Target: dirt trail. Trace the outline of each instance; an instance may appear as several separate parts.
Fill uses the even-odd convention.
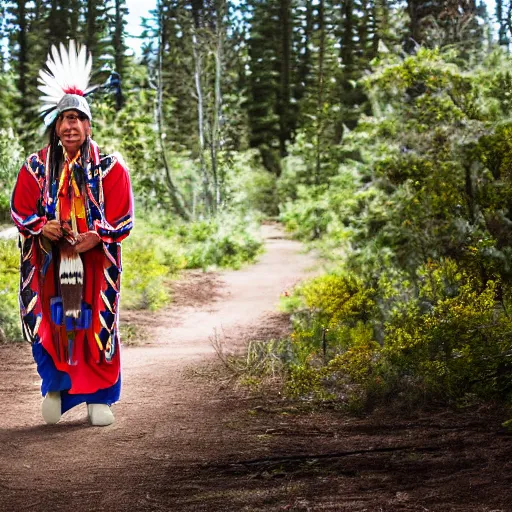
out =
[[[255,396],[194,374],[192,369],[203,370],[215,359],[210,339],[217,334],[229,348],[243,343],[245,339],[275,336],[287,329],[287,320],[274,312],[281,293],[316,268],[313,257],[302,253],[300,244],[282,238],[282,233],[274,227],[266,227],[267,251],[257,264],[240,271],[211,274],[194,273],[176,288],[176,303],[162,314],[135,319],[146,324],[148,340],[141,346],[123,348],[123,400],[114,407],[117,422],[108,428],[89,427],[84,406],[71,410],[56,427],[41,424],[39,382],[27,345],[0,348],[0,511],[267,511],[296,510],[387,511],[512,511],[512,462],[510,458],[511,438],[498,430],[502,412],[489,410],[407,415],[402,411],[377,413],[368,418],[354,418],[335,411],[309,411],[273,397]]]
[[[209,460],[210,454],[224,447],[214,431],[218,430],[217,417],[206,414],[210,400],[204,396],[200,386],[186,377],[185,368],[215,354],[210,340],[218,335],[224,343],[240,342],[253,328],[276,322],[274,311],[281,293],[306,275],[316,261],[310,256],[302,253],[299,243],[284,239],[277,228],[265,225],[266,251],[257,264],[235,272],[222,272],[206,279],[197,274],[187,288],[178,290],[178,304],[169,310],[148,318],[150,342],[138,347],[124,347],[123,352],[123,390],[121,403],[114,405],[115,425],[105,428],[92,428],[87,423],[85,405],[73,409],[55,426],[43,426],[40,411],[39,379],[32,362],[29,345],[0,347],[0,510],[50,510],[82,510],[103,509],[107,504],[114,510],[133,510],[153,507],[142,489],[134,494],[134,487],[152,478],[151,461],[161,461],[163,467],[189,464]],[[133,508],[131,501],[135,499],[144,500]]]

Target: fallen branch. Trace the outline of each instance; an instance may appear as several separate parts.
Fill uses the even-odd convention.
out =
[[[318,459],[322,459],[339,458],[348,456],[378,453],[387,453],[408,450],[422,452],[429,452],[441,450],[442,446],[428,446],[420,447],[413,445],[404,445],[400,446],[377,448],[356,450],[340,452],[332,452],[321,454],[308,454],[284,456],[267,457],[220,464],[208,464],[208,466],[217,468],[230,467],[240,465],[244,465],[248,466],[253,465],[306,461]]]

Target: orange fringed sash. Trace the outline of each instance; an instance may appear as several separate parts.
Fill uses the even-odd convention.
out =
[[[87,231],[87,226],[84,199],[75,178],[73,171],[74,166],[80,156],[80,151],[71,161],[66,157],[61,174],[59,183],[57,211],[56,215],[58,220],[62,223],[68,223],[74,233],[82,233]]]

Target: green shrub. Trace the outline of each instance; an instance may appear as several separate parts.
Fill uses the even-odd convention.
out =
[[[490,398],[512,399],[512,319],[506,314],[512,298],[512,291],[495,280],[482,281],[480,277],[451,259],[429,262],[418,269],[415,281],[416,290],[398,274],[391,272],[386,280],[382,274],[378,289],[364,287],[363,282],[352,276],[335,274],[321,276],[303,284],[291,296],[285,298],[284,304],[292,314],[294,328],[287,345],[288,356],[284,361],[285,390],[292,396],[319,400],[329,400],[356,410],[370,406],[378,400],[398,398],[412,404],[419,400],[434,399],[456,402],[463,401],[469,396],[482,400]],[[496,301],[500,295],[502,304]]]
[[[284,223],[286,229],[296,237],[303,240],[312,240],[317,239],[326,233],[329,225],[333,220],[335,216],[330,206],[328,197],[325,186],[311,187],[300,185],[297,189],[297,198],[294,200],[289,200],[281,206],[280,220]]]
[[[377,359],[373,356],[380,353],[380,345],[374,340],[374,329],[372,321],[375,309],[375,289],[366,288],[362,282],[354,276],[345,274],[327,274],[307,281],[298,287],[293,293],[282,300],[283,308],[292,313],[293,331],[288,342],[285,363],[285,391],[293,397],[301,397],[319,400],[338,400],[340,404],[352,404],[356,395],[363,393],[366,383],[365,377],[372,373],[371,369]],[[281,345],[282,352],[286,346]]]
[[[137,223],[135,228],[131,234],[123,243],[123,277],[122,306],[131,309],[142,309],[157,310],[169,301],[169,292],[165,282],[177,271],[185,266],[185,261],[180,246],[173,241],[172,234],[167,233],[153,223],[141,221]]]
[[[18,296],[19,284],[19,252],[14,240],[0,240],[0,342],[18,341],[22,339],[20,325]]]
[[[506,396],[512,392],[512,380],[510,376],[512,345],[510,334],[512,330],[512,321],[496,303],[498,283],[491,280],[481,287],[460,270],[457,277],[459,281],[456,288],[447,279],[446,270],[440,267],[433,278],[439,286],[442,278],[447,280],[446,286],[433,290],[431,281],[423,287],[426,296],[438,295],[438,300],[424,312],[424,302],[410,302],[406,310],[400,312],[386,325],[385,350],[386,358],[402,377],[419,383],[431,395],[448,399],[459,399],[469,392],[484,398]]]
[[[260,161],[259,152],[252,150],[243,152],[235,153],[230,154],[229,165],[227,166],[229,170],[226,175],[225,194],[228,199],[230,206],[237,211],[245,214],[256,211],[261,213],[267,217],[273,217],[277,216],[279,212],[278,205],[278,199],[276,187],[276,176],[264,169]]]
[[[20,143],[16,138],[12,130],[0,129],[0,225],[4,222],[10,219],[10,200],[18,172],[23,162],[23,150]]]
[[[321,385],[322,376],[320,370],[308,363],[298,365],[298,364],[291,365],[288,369],[285,390],[287,395],[294,398],[310,398],[317,399],[323,396],[323,389]]]
[[[364,407],[372,395],[383,386],[383,381],[379,373],[379,368],[381,356],[381,348],[379,344],[370,340],[355,344],[332,359],[326,364],[322,365],[316,360],[308,360],[300,364],[290,364],[286,372],[285,392],[290,396],[295,398],[310,399],[317,401],[335,401],[338,406],[346,406],[356,411]]]
[[[375,303],[372,297],[376,291],[371,288],[365,288],[363,282],[351,275],[345,275],[328,274],[313,279],[300,289],[307,308],[316,312],[320,320],[329,328],[335,328],[343,324],[352,324],[358,320],[367,320],[371,316]]]
[[[184,246],[186,264],[186,268],[207,268],[213,266],[225,267],[237,269],[247,262],[253,262],[262,250],[262,240],[257,234],[257,225],[249,218],[244,218],[225,214],[218,217],[185,225],[181,227],[182,242]]]

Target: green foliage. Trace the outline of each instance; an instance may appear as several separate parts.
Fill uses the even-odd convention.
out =
[[[297,398],[297,397],[306,398],[315,398],[322,395],[321,378],[322,377],[321,373],[317,368],[313,367],[306,363],[302,365],[291,365],[288,370],[287,379],[285,390],[289,396]]]
[[[146,309],[157,310],[169,301],[169,295],[165,285],[167,280],[179,267],[180,257],[175,246],[164,231],[158,231],[153,225],[151,228],[144,223],[137,222],[135,229],[123,243],[123,268],[122,283],[123,287],[122,300],[122,306],[131,309]]]
[[[326,275],[314,279],[306,284],[301,291],[305,305],[310,311],[314,311],[319,320],[328,328],[335,328],[340,325],[351,325],[360,320],[364,321],[370,317],[375,304],[372,298],[375,290],[363,288],[362,283],[352,276],[338,275]]]
[[[363,80],[373,107],[374,117],[361,117],[358,127],[344,137],[344,150],[338,153],[343,160],[336,176],[330,178],[321,186],[306,182],[308,174],[300,158],[294,172],[304,176],[304,184],[293,187],[293,180],[282,182],[286,198],[282,207],[282,217],[292,231],[302,238],[317,239],[322,248],[343,244],[345,251],[341,258],[344,270],[353,273],[363,289],[371,290],[374,307],[360,321],[369,343],[377,340],[382,347],[371,374],[379,377],[380,386],[370,379],[364,393],[357,379],[336,374],[333,381],[348,382],[360,400],[404,391],[412,396],[460,400],[468,393],[483,399],[493,397],[510,398],[511,386],[509,372],[511,347],[506,333],[511,332],[508,314],[511,287],[512,215],[510,199],[512,191],[510,127],[506,84],[512,69],[511,58],[495,51],[470,72],[456,53],[421,49],[414,55],[404,59],[391,55],[385,61],[375,61],[375,71]],[[302,365],[318,359],[321,327],[344,308],[335,303],[336,291],[325,287],[308,306],[309,324],[296,324],[293,340],[299,340]],[[328,359],[347,357],[356,339],[346,333],[355,327],[346,321],[330,328],[327,339],[338,354],[328,353]],[[332,295],[332,311],[319,300]],[[345,205],[340,207],[335,197],[346,198]],[[347,174],[354,177],[351,182],[338,179]]]
[[[20,168],[23,163],[23,155],[22,148],[19,142],[16,138],[12,129],[0,129],[0,224],[10,219],[10,201],[16,178]]]
[[[512,381],[505,373],[510,364],[508,360],[512,349],[512,343],[509,338],[512,322],[503,309],[498,307],[496,300],[499,283],[491,280],[483,285],[477,281],[453,261],[448,260],[440,263],[431,263],[419,270],[420,282],[419,300],[409,302],[403,310],[397,311],[386,326],[385,353],[390,364],[404,377],[413,378],[431,394],[450,399],[461,397],[466,393],[474,393],[484,398],[509,395],[512,391]]]
[[[276,176],[264,169],[255,151],[250,151],[233,153],[229,155],[223,155],[226,161],[224,165],[228,169],[226,173],[225,193],[227,200],[231,207],[242,213],[247,214],[253,211],[259,212],[267,217],[275,217],[278,213],[278,200],[276,188]]]
[[[310,182],[305,166],[301,158],[295,157],[287,157],[282,174],[278,182],[278,192],[281,199],[281,210],[280,219],[285,225],[287,230],[296,237],[303,240],[317,240],[323,237],[332,241],[334,246],[345,245],[351,231],[344,219],[353,216],[354,212],[358,207],[358,192],[359,178],[356,171],[358,162],[351,162],[352,166],[345,164],[339,166],[338,174],[330,178],[327,183],[316,185]],[[336,247],[329,247],[336,252]],[[329,250],[325,253],[329,257]]]
[[[300,365],[304,365],[313,360],[326,360],[333,357],[353,344],[368,339],[372,339],[372,328],[367,322],[375,306],[373,299],[374,290],[364,288],[358,279],[347,275],[328,274],[310,280],[297,287],[291,295],[282,298],[282,310],[292,314],[294,330],[290,340],[290,361]]]
[[[13,240],[0,240],[0,343],[17,340],[21,340],[18,300],[19,280],[19,252]]]
[[[294,330],[288,342],[289,355],[285,363],[286,389],[292,396],[320,400],[331,400],[355,410],[371,406],[377,400],[400,396],[411,400],[439,399],[456,402],[470,395],[482,399],[499,398],[512,399],[512,381],[510,377],[512,346],[512,321],[507,314],[509,295],[501,307],[497,301],[501,283],[490,280],[484,283],[454,261],[448,259],[437,262],[432,261],[418,269],[416,278],[417,294],[410,293],[412,285],[401,281],[402,291],[397,287],[392,275],[387,279],[382,278],[377,289],[365,290],[360,282],[335,275],[328,275],[317,278],[297,289],[294,295],[302,298],[292,303]]]
[[[186,268],[201,268],[205,269],[212,266],[228,267],[237,269],[247,262],[253,262],[262,251],[262,241],[256,233],[257,227],[253,220],[248,217],[238,217],[226,214],[214,218],[183,225],[180,229],[180,233],[185,249]]]
[[[335,215],[331,214],[328,198],[325,192],[325,186],[314,187],[298,186],[296,192],[296,200],[292,201],[287,201],[282,207],[280,218],[285,223],[287,230],[295,235],[298,239],[315,239],[325,234]]]
[[[0,74],[0,125],[2,128],[2,132],[5,130],[13,130],[17,124],[12,113],[15,111],[15,103],[19,100],[14,81],[15,77],[13,73],[2,70]],[[14,135],[12,132],[8,132],[12,139]],[[0,57],[0,64],[2,63]]]

